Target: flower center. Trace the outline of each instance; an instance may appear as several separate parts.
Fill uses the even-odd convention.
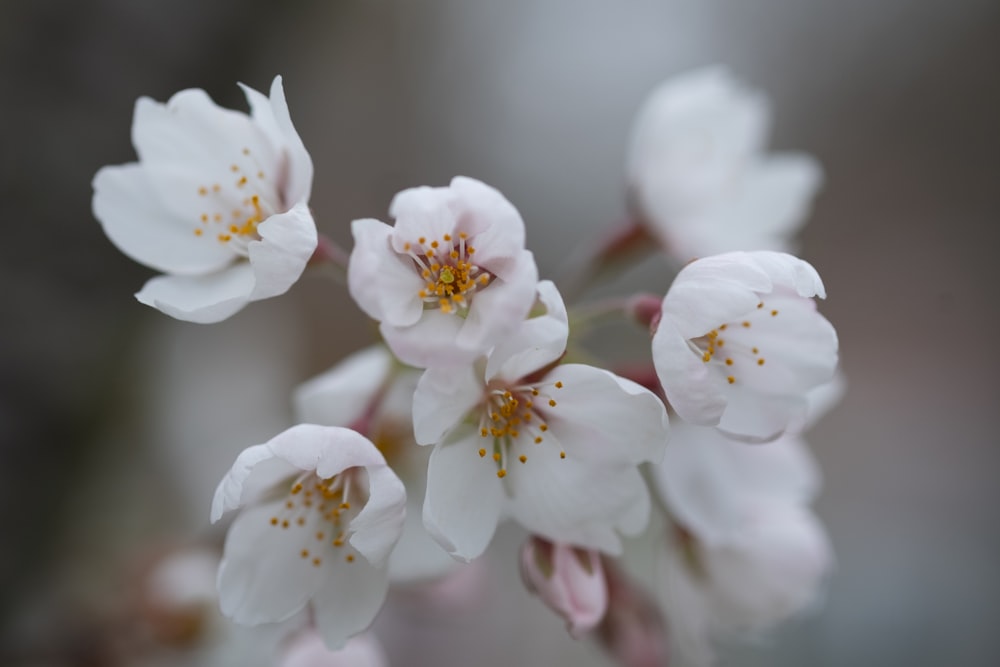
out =
[[[277,211],[280,198],[276,184],[271,180],[249,148],[244,148],[240,159],[229,167],[230,177],[220,182],[200,185],[196,190],[204,205],[194,229],[195,236],[211,238],[230,247],[239,255],[246,256],[248,243],[259,239],[257,226]]]
[[[479,424],[481,438],[493,438],[492,459],[497,467],[497,476],[502,479],[507,476],[507,460],[515,447],[521,452],[517,457],[521,464],[526,464],[529,456],[523,451],[528,444],[541,445],[549,428],[545,420],[544,412],[556,408],[557,402],[551,395],[542,391],[551,387],[559,390],[565,385],[560,381],[538,385],[521,385],[513,387],[497,387],[489,389]],[[479,457],[486,459],[488,451],[485,446],[478,450]],[[559,458],[565,459],[566,453],[560,448]]]
[[[420,237],[416,245],[406,242],[403,249],[413,260],[424,281],[424,287],[417,292],[424,304],[426,309],[438,309],[444,313],[456,312],[463,315],[467,312],[474,292],[489,285],[495,277],[471,261],[476,249],[468,243],[468,235],[463,232],[457,235],[457,239],[450,234],[445,234],[441,240],[432,240],[428,243],[426,237]]]
[[[288,531],[288,536],[295,544],[303,561],[319,568],[325,558],[338,558],[343,547],[347,546],[347,553],[343,557],[346,562],[353,562],[356,557],[347,542],[350,536],[348,525],[367,500],[363,491],[367,486],[362,478],[363,470],[359,468],[351,468],[326,480],[313,473],[306,473],[292,482],[287,496],[279,511],[270,517],[269,524],[283,531]]]
[[[764,302],[760,302],[756,310],[741,322],[723,323],[702,336],[691,341],[695,350],[706,364],[711,364],[721,370],[729,384],[735,384],[738,380],[738,375],[750,369],[765,366],[765,359],[761,354],[760,348],[749,340],[753,336],[749,332],[753,326],[753,320],[765,317],[778,317],[779,311],[775,309],[767,309]]]

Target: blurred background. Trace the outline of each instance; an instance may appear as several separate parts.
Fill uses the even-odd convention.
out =
[[[255,305],[216,328],[174,322],[131,298],[150,273],[113,249],[90,212],[91,178],[100,166],[135,160],[129,137],[133,101],[143,94],[162,101],[181,88],[204,87],[221,106],[245,108],[236,80],[265,91],[273,75],[282,73],[293,120],[316,164],[312,203],[321,231],[348,246],[350,219],[385,216],[391,196],[405,186],[446,183],[456,173],[478,178],[499,188],[522,212],[543,277],[557,276],[567,252],[601,234],[624,213],[623,163],[632,117],[647,92],[664,77],[702,64],[721,63],[771,96],[775,113],[773,148],[809,151],[826,167],[826,183],[802,237],[802,255],[821,271],[830,296],[821,308],[839,330],[848,395],[808,437],[826,475],[818,507],[839,559],[823,609],[776,632],[775,641],[725,650],[726,665],[995,665],[1000,654],[1000,443],[995,422],[1000,403],[996,250],[1000,236],[1000,4],[993,0],[740,0],[641,0],[607,3],[560,0],[341,0],[337,2],[46,0],[0,3],[0,210],[6,235],[0,249],[0,518],[4,527],[0,559],[0,662],[7,664],[105,664],[92,627],[157,549],[168,549],[207,532],[207,506],[216,482],[242,447],[268,438],[290,424],[289,389],[369,341],[373,332],[336,282],[311,274],[282,299]],[[460,641],[406,621],[405,605],[382,622],[402,628],[409,647],[387,646],[395,664],[440,664],[444,654],[463,664],[603,664],[536,603],[521,620],[478,617],[509,652],[502,659],[476,653],[475,622],[465,619]],[[657,273],[640,268],[622,280],[658,292]],[[527,594],[500,586],[492,594],[506,601]]]

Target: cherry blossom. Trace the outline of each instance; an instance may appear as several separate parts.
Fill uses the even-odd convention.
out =
[[[389,586],[384,565],[402,530],[406,503],[404,487],[371,441],[346,428],[300,424],[264,443],[245,449],[218,486],[210,513],[213,523],[229,510],[242,509],[228,531],[218,582],[222,612],[240,624],[253,625],[284,620],[311,603],[314,620],[329,649],[341,648],[348,638],[368,628],[382,604]]]
[[[695,424],[715,426],[732,437],[759,442],[774,439],[787,430],[796,431],[805,426],[810,391],[833,380],[838,358],[838,340],[832,325],[817,312],[813,296],[826,297],[822,281],[811,264],[781,252],[758,251],[749,253],[737,252],[696,260],[682,269],[662,302],[662,313],[652,340],[652,352],[656,371],[670,405],[682,418]]]
[[[664,82],[649,95],[635,119],[627,165],[628,176],[642,219],[670,252],[682,260],[736,250],[787,250],[789,237],[803,224],[811,201],[823,178],[816,160],[801,153],[764,153],[771,118],[768,103],[761,93],[747,88],[722,67],[709,67],[685,73]]]
[[[283,294],[296,282],[317,245],[317,232],[308,206],[313,174],[312,162],[290,120],[280,77],[274,78],[269,97],[243,85],[251,110],[250,115],[218,107],[202,89],[181,90],[164,105],[144,97],[136,102],[131,136],[140,162],[102,168],[94,178],[93,212],[111,241],[130,258],[166,274],[149,280],[135,298],[176,318],[204,324],[227,319],[250,302]]]
[[[483,353],[515,329],[533,305],[537,271],[532,253],[525,249],[525,226],[517,210],[496,190],[471,178],[457,177],[446,187],[417,187],[399,192],[391,203],[390,214],[395,220],[395,227],[373,219],[355,220],[352,227],[355,243],[349,262],[348,279],[351,296],[368,315],[380,322],[380,330],[389,347],[405,363],[420,367],[468,361]]]
[[[668,431],[667,414],[661,401],[651,392],[608,371],[580,364],[556,365],[566,346],[568,328],[565,308],[555,286],[545,280],[538,285],[539,303],[546,313],[529,319],[486,357],[468,365],[431,367],[422,374],[414,398],[414,431],[418,444],[434,446],[429,465],[423,520],[429,531],[452,556],[466,561],[480,555],[488,545],[501,518],[510,516],[531,532],[547,539],[617,554],[621,549],[619,534],[634,535],[646,527],[650,500],[637,465],[662,458]]]
[[[402,534],[388,561],[388,573],[392,582],[408,582],[436,577],[445,574],[457,565],[427,532],[421,520],[421,511],[425,490],[429,448],[415,446],[412,422],[412,401],[420,371],[399,365],[383,345],[375,345],[349,356],[332,368],[298,387],[293,397],[299,421],[332,426],[348,426],[367,435],[386,459],[387,463],[405,484],[407,492],[407,511]]]

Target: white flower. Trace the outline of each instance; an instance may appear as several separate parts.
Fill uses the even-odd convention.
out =
[[[149,280],[136,296],[138,300],[176,318],[201,323],[222,321],[253,301],[284,294],[299,277],[317,245],[317,233],[308,205],[313,173],[312,162],[290,120],[280,77],[274,79],[269,98],[243,85],[251,110],[251,115],[220,108],[200,89],[181,90],[164,105],[143,97],[136,104],[131,135],[140,162],[102,168],[94,178],[93,210],[111,241],[130,258],[166,274]]]
[[[822,281],[810,264],[786,254],[759,250],[751,253],[736,252],[698,260],[683,268],[663,300],[662,315],[651,343],[654,364],[668,401],[683,419],[699,425],[715,426],[730,436],[750,441],[771,441],[783,432],[799,430],[806,421],[809,391],[832,380],[837,363],[837,336],[831,324],[817,312],[812,296],[826,297]]]
[[[443,575],[457,565],[428,534],[421,521],[421,507],[424,499],[429,448],[417,447],[413,436],[412,415],[413,396],[420,372],[400,366],[384,346],[375,345],[348,357],[331,369],[301,385],[295,392],[294,399],[298,419],[303,422],[334,426],[347,426],[366,434],[386,458],[387,463],[404,482],[407,492],[407,512],[402,534],[388,561],[389,578],[395,582],[420,580]]]
[[[414,399],[414,430],[418,444],[435,444],[430,460],[423,520],[431,534],[455,557],[466,561],[481,554],[492,538],[498,521],[507,514],[533,533],[548,539],[612,553],[621,552],[619,533],[631,535],[645,528],[649,510],[648,492],[637,469],[639,463],[661,458],[669,429],[663,403],[645,388],[600,369],[578,364],[555,365],[565,348],[568,329],[565,309],[555,286],[546,281],[538,284],[538,294],[547,314],[524,321],[523,326],[477,364],[429,368],[421,377]]]
[[[811,157],[795,153],[764,154],[771,119],[766,99],[759,93],[748,89],[721,66],[691,71],[664,82],[650,94],[635,120],[627,166],[629,180],[644,220],[672,254],[683,260],[736,250],[788,250],[788,239],[804,221],[810,202],[821,181],[821,169]]]
[[[803,442],[788,436],[760,447],[732,441],[713,429],[675,422],[672,440],[663,463],[652,468],[658,489],[676,525],[658,562],[661,601],[670,623],[674,645],[688,662],[705,663],[711,662],[710,636],[760,633],[812,605],[820,595],[821,583],[832,566],[833,557],[824,529],[807,506],[818,490],[818,470]]]
[[[231,509],[243,508],[229,529],[218,580],[221,610],[238,623],[249,625],[285,620],[311,602],[316,625],[331,649],[340,648],[348,638],[368,627],[383,603],[388,585],[384,565],[403,528],[406,490],[372,443],[350,429],[303,424],[287,430],[267,443],[244,449],[216,491],[211,514],[213,523]]]
[[[448,187],[408,189],[397,194],[390,207],[390,215],[396,219],[394,228],[374,219],[355,220],[352,229],[356,245],[349,260],[348,279],[351,296],[368,315],[380,322],[380,331],[393,352],[404,362],[418,367],[467,361],[484,352],[515,329],[533,305],[537,271],[532,254],[525,249],[525,226],[516,209],[496,190],[476,180],[456,176]]]

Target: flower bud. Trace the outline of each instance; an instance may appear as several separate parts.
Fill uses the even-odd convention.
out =
[[[522,577],[528,589],[536,594],[554,611],[566,619],[568,632],[578,639],[598,625],[607,610],[608,592],[600,557],[597,551],[578,548],[571,545],[550,542],[538,537],[533,537],[524,544],[521,553],[521,567]]]

